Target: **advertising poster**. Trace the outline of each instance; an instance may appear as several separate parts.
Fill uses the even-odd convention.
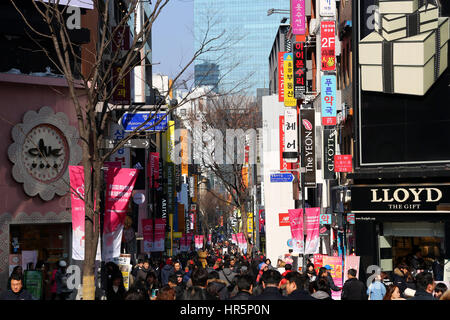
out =
[[[342,265],[342,257],[328,256],[323,256],[323,266],[328,265],[333,269],[329,271],[336,286],[342,288],[343,284]],[[341,300],[341,296],[342,290],[338,291],[333,291],[332,289],[332,296],[333,300]]]
[[[307,234],[305,245],[305,254],[314,254],[319,252],[320,236],[319,238],[320,216],[320,208],[319,207],[315,208],[305,208],[306,222],[306,236]]]
[[[108,168],[105,174],[106,185],[105,210],[103,233],[103,248],[102,256],[105,261],[111,261],[116,257],[120,256],[123,227],[130,200],[132,196],[132,192],[137,178],[138,173],[138,169],[118,168]]]
[[[352,172],[352,155],[335,155],[334,162],[335,172]]]
[[[348,270],[353,269],[355,269],[357,272],[356,278],[360,279],[359,278],[359,274],[360,258],[359,256],[347,255],[345,256],[344,265],[344,284],[348,277]]]
[[[314,254],[313,258],[314,260],[314,269],[316,272],[317,275],[319,273],[319,269],[323,266],[323,255],[321,254]]]
[[[321,71],[336,71],[335,41],[335,23],[334,19],[329,21],[321,21],[321,58]]]
[[[292,239],[293,241],[293,249],[294,253],[304,253],[304,242],[303,219],[303,209],[289,209],[288,212]]]

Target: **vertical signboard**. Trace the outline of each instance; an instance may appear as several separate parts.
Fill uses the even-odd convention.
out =
[[[122,147],[110,156],[109,160],[115,162],[117,161],[121,163],[121,167],[124,168],[130,168],[130,148],[126,148]],[[112,139],[114,144],[116,144],[121,140],[125,138],[127,134],[122,126],[122,125],[112,122],[110,122],[110,131],[112,135]]]
[[[122,72],[122,67],[118,66],[112,67],[112,73],[113,85],[117,84],[116,88],[113,93],[111,101],[112,104],[121,105],[123,104],[126,105],[131,103],[131,74],[125,69],[124,74],[120,75],[121,70]]]
[[[279,102],[284,102],[284,54],[287,52],[279,52],[278,55],[278,92]]]
[[[188,165],[189,161],[188,144],[188,134],[189,134],[187,129],[180,129],[181,131],[180,139],[181,147],[181,175],[184,176],[188,176]]]
[[[336,0],[320,0],[320,16],[334,16],[336,11]]]
[[[298,157],[298,142],[297,109],[295,108],[285,108],[284,125],[284,148],[283,157],[286,162],[296,162]]]
[[[304,35],[306,32],[306,25],[305,4],[305,0],[291,0],[291,18],[292,34],[297,35]]]
[[[336,125],[336,75],[323,75],[321,79],[321,98],[322,120],[322,125],[327,126]]]
[[[284,121],[284,116],[279,116],[279,132],[280,152],[280,171],[284,171],[291,170],[292,168],[292,163],[288,163],[283,157],[283,153],[285,150],[285,144],[284,129],[285,131],[284,125],[285,119]]]
[[[293,46],[294,70],[294,97],[299,100],[306,91],[306,50],[304,42],[295,42]]]
[[[284,105],[287,107],[291,107],[296,106],[297,102],[297,101],[294,97],[294,93],[293,70],[293,54],[291,53],[285,53],[284,56]]]
[[[335,20],[329,21],[321,21],[321,71],[336,71],[335,42]]]
[[[301,129],[301,138],[302,152],[301,161],[302,165],[305,169],[305,187],[316,187],[316,171],[315,144],[315,109],[300,109]]]
[[[335,140],[337,135],[336,129],[324,128],[323,133],[323,159],[324,163],[323,168],[323,177],[327,180],[331,180],[335,179],[334,162],[334,158],[336,150]]]

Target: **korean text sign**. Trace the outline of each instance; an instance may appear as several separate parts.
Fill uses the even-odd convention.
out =
[[[293,69],[293,54],[291,53],[285,53],[284,56],[284,92],[284,105],[287,107],[292,107],[297,105],[297,101],[294,97],[294,92]]]
[[[335,20],[331,21],[321,21],[321,67],[322,71],[336,71],[335,42]]]
[[[294,98],[298,99],[302,97],[300,96],[306,92],[306,48],[304,42],[295,42],[293,45],[294,69]]]
[[[323,75],[321,79],[321,97],[322,119],[322,125],[327,126],[336,125],[336,75]]]
[[[291,0],[291,17],[292,33],[295,35],[304,35],[306,32],[306,25],[305,4],[305,0]]]

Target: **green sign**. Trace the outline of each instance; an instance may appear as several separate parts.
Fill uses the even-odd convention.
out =
[[[24,282],[26,290],[32,295],[34,300],[40,300],[42,295],[42,275],[41,271],[30,271],[28,270],[24,272]]]

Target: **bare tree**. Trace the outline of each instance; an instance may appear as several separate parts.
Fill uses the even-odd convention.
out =
[[[171,85],[163,101],[153,107],[154,117],[149,118],[125,138],[117,142],[115,146],[107,152],[103,152],[102,146],[111,112],[120,107],[111,103],[111,98],[121,82],[137,66],[141,66],[146,58],[141,55],[141,50],[151,35],[152,26],[157,20],[160,13],[170,0],[154,0],[151,6],[151,12],[146,18],[140,31],[135,30],[128,50],[112,50],[118,47],[125,36],[125,28],[135,16],[139,0],[130,0],[125,2],[127,7],[120,12],[119,16],[115,16],[113,8],[115,0],[93,0],[94,12],[97,18],[97,29],[90,31],[97,41],[93,47],[83,46],[87,53],[84,57],[81,53],[81,46],[72,41],[71,34],[66,25],[65,17],[68,9],[68,5],[59,5],[59,1],[27,0],[32,3],[36,14],[43,20],[48,28],[45,32],[36,28],[28,12],[21,9],[22,1],[10,0],[28,28],[30,38],[46,55],[53,66],[67,81],[69,93],[76,112],[82,150],[82,165],[84,169],[85,185],[85,195],[79,195],[85,202],[85,258],[83,268],[83,300],[91,300],[95,298],[94,270],[96,249],[100,233],[100,224],[93,221],[99,221],[103,180],[102,168],[105,161],[129,140],[141,132],[163,107],[173,85]],[[205,53],[225,51],[235,41],[224,33],[217,35],[212,35],[207,32],[199,39],[199,44],[191,59],[180,70],[173,83],[177,82],[193,62]],[[182,105],[191,99],[188,93],[177,105],[169,105],[166,117],[177,107]],[[51,46],[41,46],[38,39],[45,39],[51,42]],[[114,78],[112,74],[113,66],[120,66],[120,71]],[[156,122],[155,126],[165,119],[163,118]],[[77,193],[72,188],[71,192]]]

